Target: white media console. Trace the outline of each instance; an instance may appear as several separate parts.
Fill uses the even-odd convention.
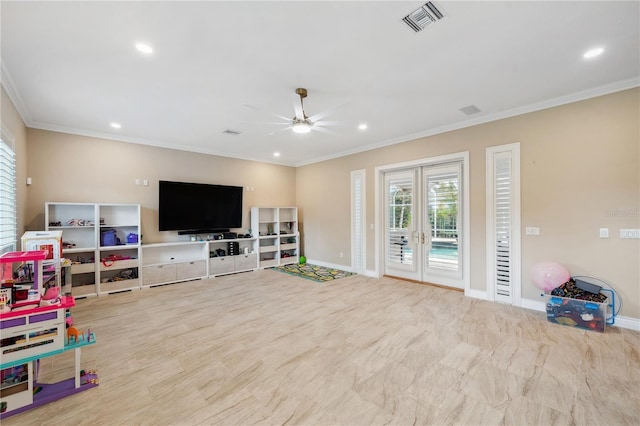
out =
[[[251,238],[222,239],[146,244],[139,244],[137,237],[141,230],[139,205],[85,203],[56,203],[50,202],[45,205],[46,230],[62,230],[62,256],[70,258],[73,263],[71,270],[73,278],[72,293],[76,298],[142,288],[279,266],[299,262],[299,240],[297,207],[251,207]],[[105,229],[115,229],[119,244],[105,246],[101,240],[101,232]],[[122,271],[133,271],[133,276],[121,279],[118,275]],[[128,235],[136,235],[136,241],[127,241]],[[230,244],[237,244],[231,256]]]

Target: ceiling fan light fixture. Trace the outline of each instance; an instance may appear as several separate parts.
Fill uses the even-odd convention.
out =
[[[306,122],[302,121],[303,122],[297,122],[293,123],[292,127],[292,131],[301,134],[308,133],[312,130],[311,129],[310,125]]]

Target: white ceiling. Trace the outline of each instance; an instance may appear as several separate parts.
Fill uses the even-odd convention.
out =
[[[291,165],[301,165],[495,119],[640,85],[640,1],[524,2],[436,1],[447,17],[416,34],[401,19],[424,3],[420,1],[152,2],[15,2],[1,1],[1,36],[2,82],[28,126],[186,150]],[[292,98],[297,87],[308,88],[305,110],[308,116],[345,103],[326,119],[341,121],[332,135],[316,132],[304,135],[289,132],[267,135],[285,126],[264,123],[282,121],[270,114],[294,117]],[[607,49],[600,57],[586,61],[582,53],[597,45]],[[154,54],[144,57],[133,46],[141,40],[154,47]],[[475,104],[482,112],[467,117],[458,109]],[[370,126],[365,132],[356,127],[362,121]],[[222,134],[225,129],[240,131],[241,135]],[[121,123],[122,129],[111,129],[110,122]]]

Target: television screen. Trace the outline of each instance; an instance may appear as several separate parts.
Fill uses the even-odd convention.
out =
[[[243,187],[166,181],[159,181],[159,231],[167,231],[171,230],[201,232],[223,231],[242,227],[242,207]]]

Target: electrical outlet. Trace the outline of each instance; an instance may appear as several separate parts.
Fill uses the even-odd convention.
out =
[[[340,258],[343,258],[344,254],[345,253],[341,252],[339,254]]]
[[[140,179],[135,179],[135,185],[138,186],[139,186],[141,182]]]
[[[599,233],[600,238],[609,238],[609,229],[607,228],[600,228]]]

